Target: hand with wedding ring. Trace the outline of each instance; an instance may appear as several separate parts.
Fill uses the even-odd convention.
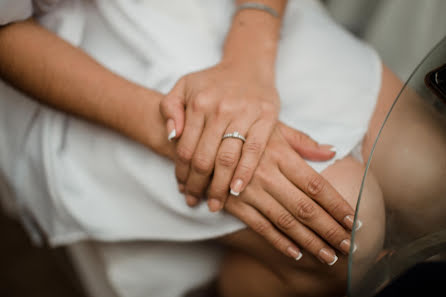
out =
[[[201,197],[208,196],[208,205],[211,211],[220,211],[229,195],[238,196],[247,186],[253,175],[277,121],[279,109],[279,97],[271,77],[266,78],[246,68],[242,69],[240,64],[222,63],[201,71],[189,74],[181,78],[161,103],[160,110],[166,122],[169,140],[175,139],[177,143],[176,175],[180,191],[186,194],[186,202],[191,206],[196,205]],[[331,158],[334,154],[330,146],[320,146],[320,158]]]

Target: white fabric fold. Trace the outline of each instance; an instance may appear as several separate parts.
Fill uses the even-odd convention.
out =
[[[0,128],[0,137],[10,144],[0,155],[1,167],[14,191],[41,225],[54,245],[64,244],[83,239],[92,239],[112,241],[139,240],[191,241],[217,237],[244,227],[241,222],[225,213],[211,214],[204,205],[194,209],[188,208],[176,187],[173,165],[145,148],[111,131],[37,104],[6,86],[2,86],[0,102],[0,118],[4,123]],[[39,18],[40,23],[73,44],[80,47],[106,67],[130,80],[163,92],[168,91],[180,76],[215,64],[219,60],[225,35],[230,25],[233,1],[178,0],[160,1],[126,1],[122,0],[66,1],[61,2]],[[329,162],[309,163],[320,172],[338,159],[345,157],[362,138],[365,132],[378,95],[381,71],[379,58],[371,48],[352,37],[330,19],[320,4],[312,0],[289,1],[283,27],[277,65],[277,82],[282,104],[280,120],[310,135],[319,142],[336,145],[337,157]],[[12,133],[11,128],[17,129],[18,133]]]

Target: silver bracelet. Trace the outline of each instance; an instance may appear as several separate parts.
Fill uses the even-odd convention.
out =
[[[255,9],[264,11],[277,18],[279,18],[279,13],[274,9],[269,6],[262,4],[254,2],[247,2],[238,6],[234,14],[237,14],[240,10],[247,9]]]

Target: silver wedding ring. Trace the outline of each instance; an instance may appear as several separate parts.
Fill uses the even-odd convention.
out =
[[[247,142],[246,141],[245,137],[240,134],[238,133],[240,132],[234,131],[236,132],[224,134],[222,138],[222,139],[231,138],[236,138],[242,140],[243,142]]]

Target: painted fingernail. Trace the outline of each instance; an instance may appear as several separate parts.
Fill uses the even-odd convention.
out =
[[[351,245],[351,241],[348,239],[343,240],[340,244],[340,248],[342,252],[346,255],[349,254]]]
[[[221,210],[222,206],[222,202],[214,198],[210,198],[208,201],[208,206],[210,211],[212,212],[216,212]]]
[[[361,220],[358,219],[356,222],[355,227],[355,231],[357,231],[361,228],[363,224]]]
[[[324,262],[330,266],[334,265],[337,262],[338,258],[335,253],[325,248],[322,248],[319,252],[319,258]]]
[[[241,179],[237,179],[233,184],[232,188],[231,186],[230,194],[234,196],[239,196],[241,189],[243,185],[243,181]]]
[[[335,147],[331,145],[330,145],[325,144],[321,145],[318,147],[329,150],[336,153],[337,151],[336,147]]]
[[[195,197],[190,195],[186,195],[186,201],[187,205],[193,207],[191,206],[196,206],[198,203],[198,199]]]
[[[345,225],[351,230],[353,230],[354,218],[352,215],[349,215],[345,216],[343,220]]]
[[[169,131],[168,138],[169,141],[172,141],[176,136],[175,124],[173,120],[171,119],[170,118],[167,122],[167,130]]]
[[[288,254],[297,261],[301,259],[303,255],[302,254],[302,253],[293,247],[288,247],[287,250]]]

